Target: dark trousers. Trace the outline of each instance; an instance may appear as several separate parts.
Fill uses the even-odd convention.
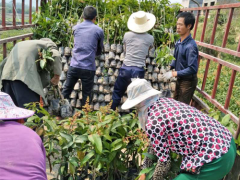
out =
[[[114,86],[114,90],[112,98],[113,102],[112,103],[111,109],[116,110],[116,107],[119,105],[124,94],[127,89],[128,86],[131,82],[131,78],[144,78],[144,68],[142,68],[131,66],[124,66],[120,68],[119,73],[119,74],[116,81]]]
[[[178,79],[176,83],[176,90],[174,94],[174,99],[181,102],[188,104],[190,104],[192,98],[197,85],[198,80],[196,75],[195,77],[192,77],[194,78],[188,80],[184,79]]]
[[[3,86],[2,91],[8,94],[9,94],[13,101],[16,106],[23,108],[26,107],[23,105],[32,102],[40,102],[40,95],[39,95],[30,89],[29,89],[27,85],[21,81],[17,80],[13,81],[7,80],[3,80],[2,82]]]
[[[88,96],[89,98],[89,102],[93,101],[92,100],[92,91],[94,83],[94,81],[95,71],[88,70],[72,67],[70,66],[67,74],[67,78],[65,86],[64,85],[62,93],[65,99],[68,99],[78,79],[81,79],[82,87],[82,97],[83,97],[81,102],[82,106],[86,104],[85,103]]]

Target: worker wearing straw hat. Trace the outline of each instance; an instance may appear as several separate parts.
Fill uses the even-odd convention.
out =
[[[120,103],[122,97],[131,81],[131,78],[144,78],[144,70],[146,57],[148,56],[149,49],[153,46],[154,40],[153,36],[152,36],[146,32],[150,30],[154,27],[156,20],[155,16],[153,14],[142,11],[137,12],[132,14],[128,20],[128,27],[130,32],[125,33],[123,40],[124,47],[125,57],[123,64],[119,71],[119,75],[115,83],[113,95],[112,97],[113,101],[111,109],[115,110]]]
[[[0,92],[0,179],[23,180],[47,180],[46,169],[46,158],[45,149],[41,140],[39,136],[31,129],[17,122],[18,120],[23,119],[30,117],[34,114],[34,111],[16,107],[11,98],[7,93]]]
[[[231,169],[234,163],[236,152],[236,146],[232,136],[228,129],[223,126],[219,122],[200,111],[186,104],[170,98],[160,97],[161,92],[154,89],[151,86],[145,79],[136,79],[129,85],[127,90],[128,98],[122,106],[122,109],[129,109],[133,107],[137,108],[139,120],[142,128],[146,133],[151,143],[151,148],[148,150],[158,157],[158,161],[153,178],[155,180],[162,180],[170,168],[170,153],[171,151],[183,156],[180,168],[180,174],[173,180],[218,180],[223,178]],[[152,166],[147,157],[144,161],[144,168]],[[145,180],[145,175],[141,175],[140,179]]]

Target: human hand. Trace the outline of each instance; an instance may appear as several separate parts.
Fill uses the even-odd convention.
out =
[[[51,83],[56,86],[58,85],[60,78],[60,76],[58,75],[53,75],[55,76],[51,79]]]
[[[173,77],[172,71],[169,71],[163,74],[163,78],[166,78],[167,80],[171,78],[172,77]]]
[[[139,178],[138,180],[145,180],[146,176],[145,174],[142,174]]]

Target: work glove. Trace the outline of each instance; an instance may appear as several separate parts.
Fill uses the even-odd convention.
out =
[[[172,76],[173,78],[172,73],[172,71],[169,71],[163,74],[163,78],[166,78],[168,81]]]

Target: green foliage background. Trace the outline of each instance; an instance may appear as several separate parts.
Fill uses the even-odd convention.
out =
[[[170,4],[170,1],[166,0],[143,0],[138,2],[138,0],[104,0],[106,1],[98,0],[51,0],[46,6],[42,7],[40,13],[35,14],[33,20],[36,25],[35,29],[33,27],[34,38],[38,39],[44,37],[50,38],[54,41],[60,46],[68,46],[72,47],[73,43],[72,28],[75,25],[79,22],[83,21],[82,17],[82,13],[83,9],[86,5],[91,5],[97,8],[98,12],[97,19],[97,24],[104,30],[105,36],[106,41],[110,43],[117,43],[121,42],[124,34],[128,30],[127,26],[127,22],[130,15],[134,12],[141,10],[152,13],[156,16],[157,20],[156,24],[154,28],[150,33],[154,36],[156,46],[158,46],[169,41],[174,45],[174,41],[171,41],[172,37],[178,38],[178,36],[166,31],[170,28],[174,28],[176,23],[176,16],[180,8],[180,4]]]

